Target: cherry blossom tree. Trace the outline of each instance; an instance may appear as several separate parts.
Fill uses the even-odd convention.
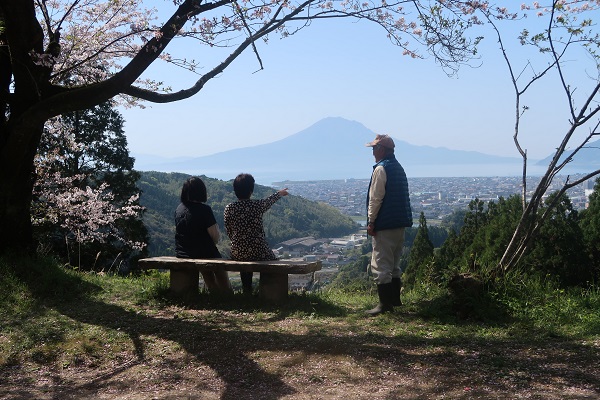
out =
[[[271,35],[289,36],[297,33],[315,20],[333,18],[361,19],[379,25],[388,38],[410,57],[420,57],[428,52],[445,68],[451,72],[475,54],[478,38],[469,41],[467,30],[479,21],[472,17],[478,9],[488,8],[487,2],[446,0],[392,0],[244,0],[176,0],[163,3],[173,11],[166,20],[155,22],[153,9],[145,9],[143,0],[3,0],[0,4],[0,104],[2,111],[0,122],[0,250],[28,248],[32,243],[30,211],[33,183],[32,175],[34,160],[45,123],[50,119],[70,111],[86,109],[116,97],[133,104],[140,101],[161,102],[179,101],[198,94],[206,83],[223,72],[245,50],[253,51],[260,69],[262,64],[257,44]],[[145,79],[143,74],[153,63],[161,61],[177,65],[200,74],[186,89],[172,92],[162,83]],[[187,40],[204,54],[218,48],[229,48],[231,52],[213,65],[205,65],[190,58],[174,58],[166,52],[175,38]]]
[[[128,262],[129,258],[138,254],[145,248],[146,231],[141,220],[143,209],[138,203],[139,189],[135,186],[140,174],[133,170],[133,160],[128,154],[122,116],[107,102],[88,110],[73,112],[49,120],[46,124],[35,162],[35,180],[31,213],[35,236],[43,247],[62,257],[73,266],[72,254],[77,256],[77,266],[91,266],[104,267],[114,264],[115,260]]]
[[[36,186],[34,193],[37,199],[32,210],[32,220],[34,224],[39,226],[51,224],[54,228],[58,226],[63,234],[62,238],[68,247],[70,242],[79,245],[95,242],[100,243],[112,243],[119,242],[132,249],[140,251],[145,247],[145,243],[132,241],[122,235],[117,226],[118,221],[138,218],[143,209],[137,202],[139,195],[133,196],[124,203],[117,206],[114,202],[114,196],[107,183],[102,183],[99,187],[94,189],[89,187],[82,189],[74,185],[74,181],[81,180],[81,176],[63,177],[58,172],[50,176],[44,176],[43,184]],[[78,257],[77,266],[81,268],[81,251],[77,250]],[[51,230],[56,233],[56,228]]]

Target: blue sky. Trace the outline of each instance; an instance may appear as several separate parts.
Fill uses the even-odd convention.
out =
[[[432,58],[418,60],[402,55],[402,50],[392,45],[381,28],[373,24],[348,20],[318,22],[289,38],[271,37],[268,44],[256,43],[265,69],[257,72],[259,65],[253,53],[248,50],[218,77],[208,82],[203,90],[193,98],[171,104],[147,104],[148,108],[122,110],[130,149],[133,154],[148,154],[166,157],[189,156],[197,157],[236,148],[268,143],[291,135],[326,117],[335,116],[357,121],[378,133],[385,133],[413,144],[483,152],[488,154],[519,157],[513,142],[515,105],[513,89],[494,36],[489,31],[481,49],[481,58],[470,66],[463,66],[455,77],[448,77]],[[528,111],[521,133],[522,142],[531,159],[544,158],[556,148],[567,127],[566,100],[554,78],[539,85],[527,99]],[[154,65],[146,76],[165,81],[176,90],[186,87],[197,78],[186,71]],[[207,69],[231,50],[206,49],[195,56],[196,60],[206,60]],[[534,53],[526,53],[518,46],[511,46],[519,70],[528,59],[537,57]],[[189,51],[189,47],[178,46],[172,52]],[[584,86],[583,74],[579,73],[578,84]],[[574,64],[583,60],[569,60]]]

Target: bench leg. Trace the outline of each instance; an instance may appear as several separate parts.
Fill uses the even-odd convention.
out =
[[[199,286],[199,271],[189,270],[183,271],[170,269],[170,288],[172,292],[178,295],[189,294],[197,294]]]
[[[261,272],[260,274],[259,291],[260,297],[266,300],[277,302],[287,299],[288,294],[288,274],[284,273],[271,273]]]

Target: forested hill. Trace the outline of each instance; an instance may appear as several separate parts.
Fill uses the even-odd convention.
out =
[[[292,238],[310,236],[319,238],[344,236],[357,230],[358,225],[350,218],[341,214],[338,210],[326,204],[315,202],[290,194],[276,203],[265,215],[264,223],[268,241],[272,245]],[[138,185],[141,190],[140,204],[147,208],[144,218],[144,222],[149,232],[150,239],[149,252],[151,256],[162,255],[174,255],[174,212],[179,202],[180,191],[184,182],[190,175],[179,173],[153,172],[142,172]],[[208,197],[207,203],[212,208],[222,233],[224,235],[223,212],[226,205],[236,200],[231,181],[224,181],[201,176],[207,187]],[[256,184],[253,198],[263,198],[273,193],[274,189]]]

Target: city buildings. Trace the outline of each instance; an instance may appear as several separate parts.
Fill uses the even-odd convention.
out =
[[[467,208],[469,203],[476,198],[485,201],[495,201],[502,197],[506,198],[523,192],[523,185],[521,177],[464,177],[450,178],[446,177],[434,178],[409,178],[409,185],[412,209],[416,219],[422,211],[428,220],[439,220],[457,210]],[[369,179],[347,179],[345,180],[306,181],[291,181],[277,182],[272,185],[277,188],[287,187],[291,194],[326,203],[340,210],[343,214],[355,217],[364,217],[366,213],[366,197],[369,183]],[[586,208],[587,200],[594,187],[594,180],[591,179],[571,189],[567,192],[576,210]],[[539,177],[528,177],[526,181],[525,195],[530,196],[539,183]],[[557,176],[546,194],[552,193],[562,187],[567,177]],[[579,176],[571,176],[569,181],[578,180]]]

